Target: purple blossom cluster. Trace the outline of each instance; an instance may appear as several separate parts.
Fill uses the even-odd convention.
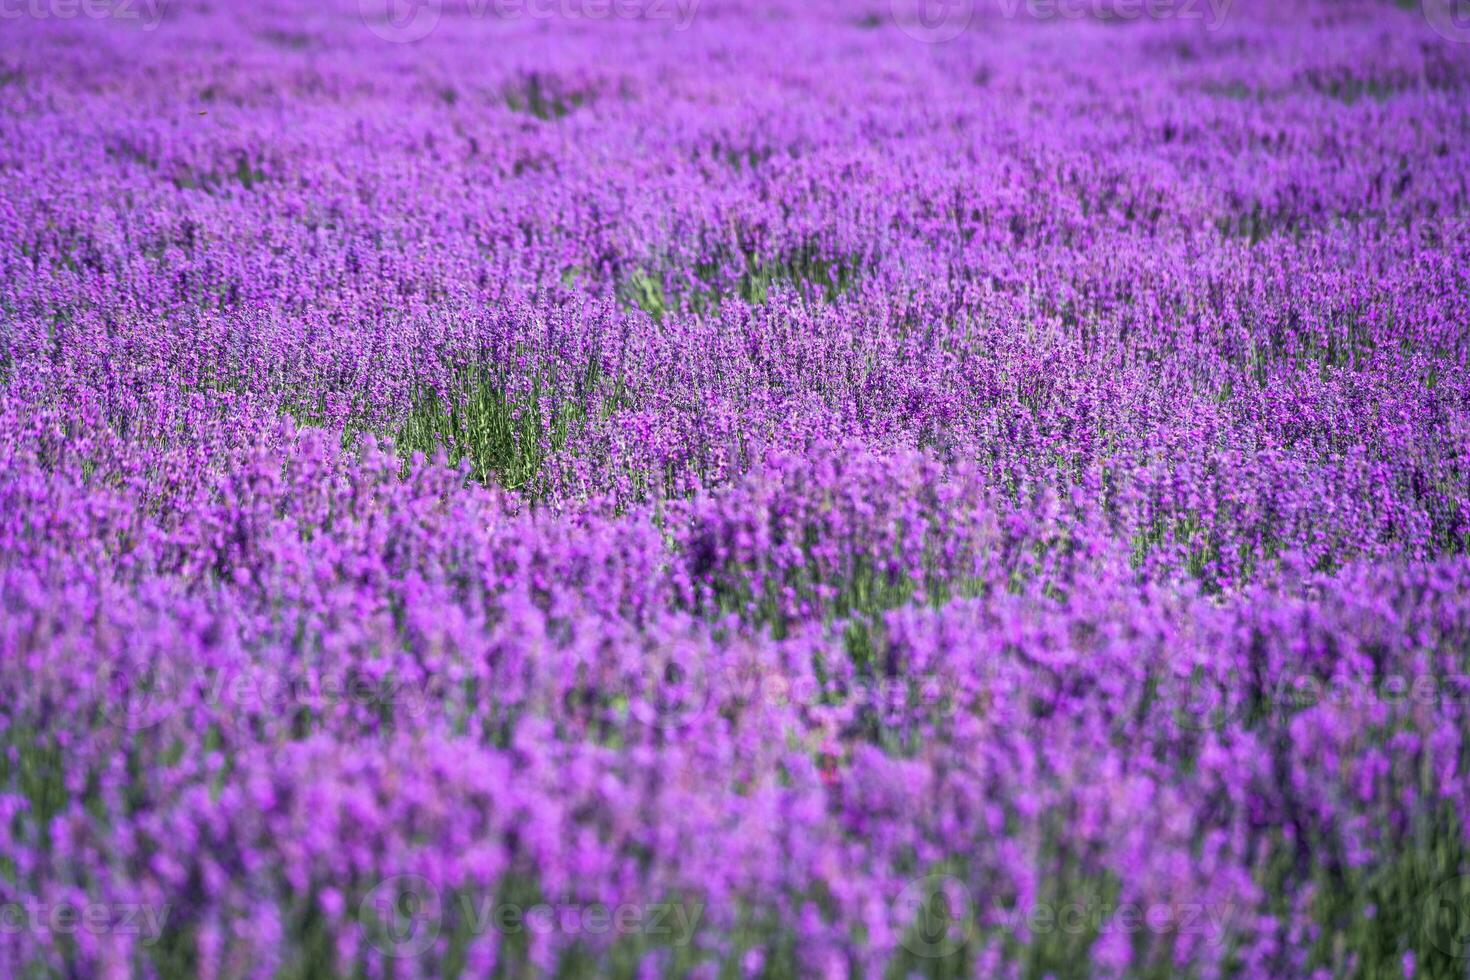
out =
[[[429,0],[409,22],[384,2],[175,0],[130,19],[121,0],[66,17],[55,0],[13,7],[0,22],[0,974],[19,976],[1465,977],[1470,962],[1470,44],[1440,0],[1061,4],[972,0],[939,21],[898,0],[707,0],[534,4]]]

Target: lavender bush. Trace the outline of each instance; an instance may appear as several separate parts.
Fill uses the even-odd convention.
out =
[[[9,976],[1465,977],[1470,969],[1470,124],[1470,32],[1442,2],[1040,3],[795,0],[578,3],[32,2],[6,9],[0,29],[0,973]]]

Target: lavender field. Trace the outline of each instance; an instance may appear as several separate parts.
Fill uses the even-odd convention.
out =
[[[1470,15],[1452,0],[0,0],[0,977],[1428,977],[1470,977]]]

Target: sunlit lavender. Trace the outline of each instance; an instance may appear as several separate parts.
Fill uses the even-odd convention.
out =
[[[1451,0],[0,0],[0,976],[91,977],[1460,978],[1470,975],[1470,19]]]

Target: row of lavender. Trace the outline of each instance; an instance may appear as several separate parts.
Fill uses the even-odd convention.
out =
[[[933,23],[901,5],[703,1],[681,18],[625,3],[619,15],[444,1],[412,40],[373,3],[224,5],[177,0],[158,21],[55,16],[33,3],[0,42],[0,972],[121,976],[566,975],[1464,976],[1470,959],[1470,52],[1413,4],[1237,1],[1218,24],[1187,17],[1187,4],[1121,20],[1107,3],[1059,20],[1022,3],[965,4],[965,31],[937,44]]]

